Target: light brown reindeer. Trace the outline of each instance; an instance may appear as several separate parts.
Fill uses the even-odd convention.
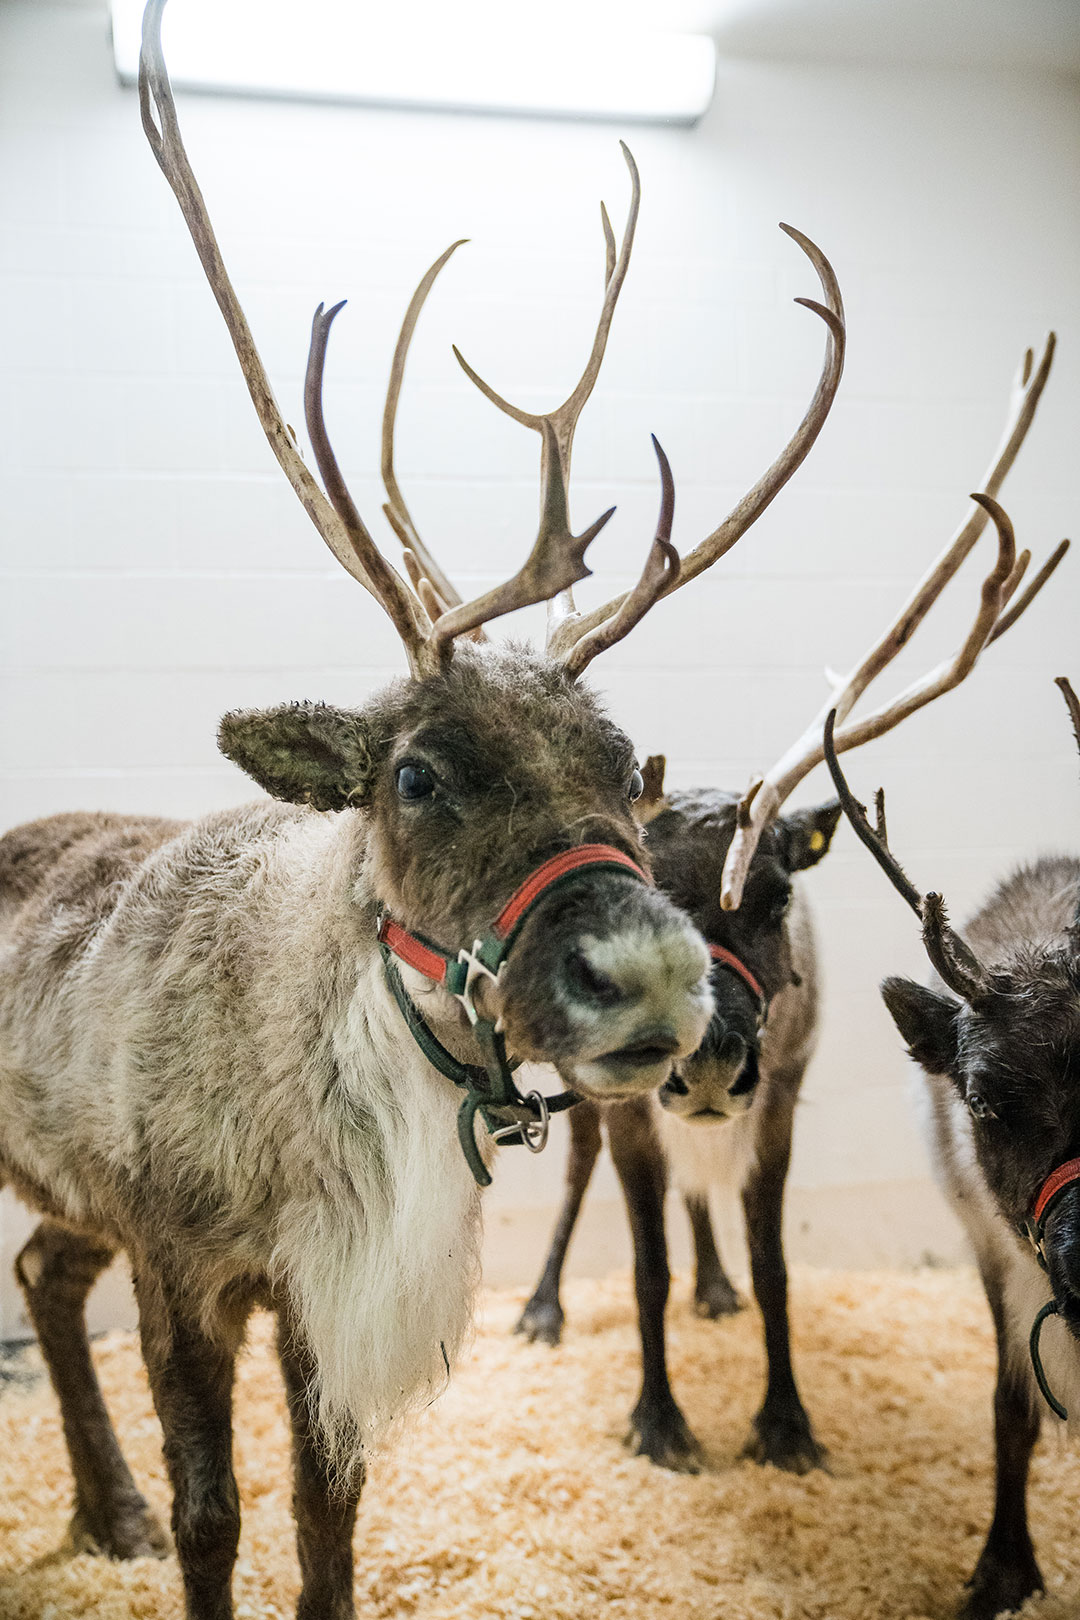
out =
[[[638,180],[619,254],[605,219],[609,274],[599,327],[583,378],[561,410],[529,421],[541,434],[541,526],[526,563],[510,581],[469,604],[456,601],[427,558],[393,477],[392,424],[404,348],[391,381],[383,464],[394,524],[410,540],[412,589],[380,553],[343,483],[322,419],[322,374],[333,309],[314,318],[305,396],[307,428],[326,493],[309,471],[281,414],[225,268],[181,139],[159,39],[163,0],[151,0],[145,16],[140,93],[145,133],[183,211],[269,443],[320,534],[346,569],[390,614],[412,672],[357,711],[306,703],[225,717],[220,746],[278,800],[190,823],[76,813],[19,828],[0,841],[0,1176],[45,1217],[19,1257],[18,1272],[59,1398],[75,1480],[74,1540],[120,1557],[164,1551],[166,1543],[117,1446],[90,1360],[82,1308],[93,1280],[118,1249],[132,1260],[144,1350],[173,1492],[172,1522],[189,1620],[228,1620],[240,1513],[231,1462],[231,1395],[236,1355],[253,1305],[275,1309],[293,1436],[302,1620],[345,1620],[353,1613],[351,1541],[366,1449],[399,1414],[439,1393],[468,1323],[477,1270],[478,1190],[491,1150],[474,1117],[503,1137],[543,1138],[546,1102],[516,1092],[507,1058],[546,1060],[580,1094],[608,1100],[653,1090],[697,1045],[709,1019],[708,952],[688,920],[647,881],[631,802],[641,785],[630,743],[578,679],[593,655],[622,636],[677,578],[668,535],[674,492],[663,455],[661,521],[640,583],[600,616],[558,615],[546,653],[470,640],[512,607],[559,598],[588,573],[583,554],[605,519],[573,535],[566,490],[575,422],[594,384],[633,242]],[[692,554],[688,575],[708,565],[774,496],[825,420],[821,395],[782,457],[733,516]],[[815,305],[829,326],[826,394],[840,375],[836,315]]]

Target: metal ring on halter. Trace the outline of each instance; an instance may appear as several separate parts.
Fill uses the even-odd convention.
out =
[[[542,1152],[547,1143],[549,1132],[549,1112],[546,1100],[538,1091],[532,1091],[526,1094],[525,1100],[536,1105],[539,1117],[535,1120],[523,1125],[521,1134],[524,1145],[534,1154]]]

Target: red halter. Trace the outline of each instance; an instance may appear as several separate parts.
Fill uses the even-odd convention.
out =
[[[1050,1204],[1057,1194],[1073,1181],[1080,1180],[1080,1158],[1074,1158],[1058,1167],[1048,1176],[1036,1198],[1031,1218],[1038,1224],[1042,1222]]]
[[[453,993],[462,997],[479,972],[494,979],[527,912],[549,888],[582,868],[617,868],[626,870],[643,882],[650,881],[643,869],[628,855],[614,847],[601,844],[587,844],[565,851],[544,862],[518,887],[498,915],[490,931],[454,957],[420,936],[412,934],[385,914],[378,921],[378,940],[399,958]]]
[[[1080,1180],[1080,1158],[1074,1158],[1064,1163],[1051,1172],[1042,1185],[1034,1200],[1031,1215],[1022,1224],[1022,1231],[1031,1243],[1044,1270],[1047,1269],[1044,1241],[1044,1224],[1050,1208],[1060,1193],[1073,1183]]]
[[[760,983],[747,966],[733,953],[718,944],[709,943],[708,948],[711,958],[729,968],[742,978],[761,1005],[765,1006],[767,999]]]

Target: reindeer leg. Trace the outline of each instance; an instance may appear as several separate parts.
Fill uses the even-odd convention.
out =
[[[595,1103],[583,1099],[569,1111],[570,1145],[567,1167],[565,1200],[553,1235],[551,1248],[540,1280],[513,1331],[527,1336],[529,1342],[540,1340],[554,1346],[560,1341],[564,1318],[559,1296],[562,1269],[584,1195],[601,1148],[600,1109]]]
[[[766,1394],[743,1454],[798,1474],[826,1465],[827,1452],[816,1440],[798,1392],[791,1361],[787,1299],[787,1277],[782,1238],[782,1203],[790,1156],[794,1109],[804,1069],[777,1072],[764,1078],[754,1107],[759,1110],[755,1160],[742,1193],[754,1292],[762,1314],[768,1370]]]
[[[69,1534],[76,1551],[99,1551],[115,1558],[162,1557],[170,1550],[167,1535],[137,1487],[121,1451],[101,1391],[91,1357],[84,1312],[87,1294],[116,1251],[99,1239],[45,1220],[37,1227],[15,1261],[15,1268],[59,1404],[75,1483],[74,1513]]]
[[[994,1616],[1020,1608],[1028,1596],[1044,1589],[1028,1527],[1026,1496],[1030,1457],[1039,1433],[1040,1415],[1024,1377],[1017,1378],[1013,1368],[1024,1360],[1009,1353],[1007,1324],[999,1269],[980,1256],[980,1267],[995,1326],[998,1352],[998,1373],[994,1401],[996,1468],[994,1514],[985,1544],[968,1583],[969,1593],[960,1612],[960,1620],[993,1620]]]
[[[278,1347],[292,1427],[294,1482],[293,1503],[302,1586],[297,1608],[297,1620],[354,1620],[352,1536],[363,1478],[347,1487],[335,1487],[331,1482],[312,1424],[310,1397],[315,1372],[286,1315],[279,1312]]]
[[[664,1222],[665,1164],[652,1121],[650,1100],[642,1098],[622,1103],[608,1113],[608,1141],[626,1199],[635,1253],[635,1284],[642,1349],[642,1391],[631,1416],[627,1443],[658,1465],[682,1472],[697,1472],[701,1463],[701,1450],[672,1394],[667,1374],[664,1318],[670,1283]]]
[[[231,1580],[240,1531],[240,1506],[232,1464],[232,1396],[236,1352],[242,1337],[243,1319],[220,1323],[222,1337],[211,1337],[156,1276],[135,1272],[143,1352],[154,1402],[164,1435],[164,1455],[173,1491],[172,1529],[184,1587],[186,1620],[233,1620]]]
[[[698,1316],[712,1319],[735,1314],[744,1306],[725,1271],[715,1240],[707,1199],[700,1195],[686,1193],[684,1200],[692,1231],[696,1260],[695,1291],[695,1311]]]

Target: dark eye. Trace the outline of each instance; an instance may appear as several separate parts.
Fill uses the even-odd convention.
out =
[[[644,790],[644,780],[641,771],[635,768],[631,776],[627,790],[628,799],[632,802],[638,801]]]
[[[981,1094],[972,1092],[968,1095],[966,1100],[969,1111],[976,1120],[983,1120],[995,1117],[993,1111]]]
[[[435,784],[432,775],[425,767],[413,764],[405,764],[398,767],[395,778],[397,791],[400,798],[407,801],[415,801],[429,796],[433,793]]]

